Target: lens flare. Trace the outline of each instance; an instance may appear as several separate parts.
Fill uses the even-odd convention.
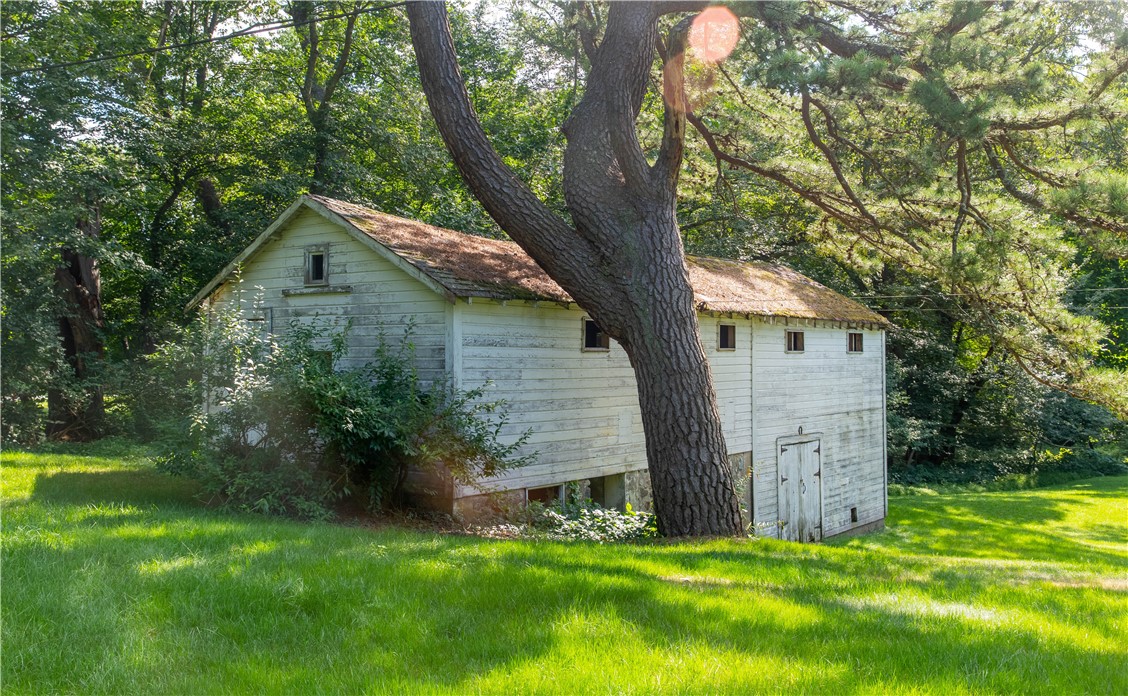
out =
[[[728,57],[738,42],[740,30],[738,18],[727,7],[713,6],[702,11],[694,20],[688,34],[688,42],[696,59],[703,62],[718,63]]]

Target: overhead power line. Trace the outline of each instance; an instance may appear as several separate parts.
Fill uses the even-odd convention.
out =
[[[986,296],[993,296],[1015,294],[1023,294],[1022,290],[990,292],[978,293],[944,293],[940,292],[933,294],[911,294],[889,295],[874,295],[866,294],[854,295],[854,297],[869,299],[934,299],[940,297]],[[1128,287],[1110,287],[1102,288],[1079,289],[1066,291],[1066,294],[1085,292],[1092,292],[1121,291],[1128,290]]]
[[[310,24],[320,21],[343,18],[356,14],[366,14],[385,10],[405,5],[407,2],[396,2],[352,12],[324,15],[300,21],[294,20],[289,21],[279,20],[267,22],[259,22],[229,34],[162,46],[153,47],[136,51],[65,62],[30,67],[5,73],[5,77],[37,72],[45,72],[50,70],[84,65],[138,56],[155,54],[160,52],[208,44]]]

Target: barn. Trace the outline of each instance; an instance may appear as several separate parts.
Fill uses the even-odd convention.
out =
[[[508,437],[532,430],[526,448],[536,454],[535,462],[471,486],[449,485],[428,498],[442,510],[469,517],[486,505],[555,499],[572,483],[605,506],[644,509],[650,504],[645,449],[634,378],[625,353],[515,244],[446,230],[322,196],[303,195],[199,292],[188,306],[209,308],[241,297],[235,287],[254,288],[257,301],[244,307],[245,316],[269,331],[303,319],[351,321],[348,361],[360,364],[370,359],[382,331],[411,324],[418,370],[428,380],[446,375],[464,389],[489,384],[489,397],[509,402]],[[765,535],[806,542],[878,528],[886,516],[885,319],[861,305],[783,266],[690,256],[688,263],[699,311],[701,337],[712,368],[727,446],[748,522]]]

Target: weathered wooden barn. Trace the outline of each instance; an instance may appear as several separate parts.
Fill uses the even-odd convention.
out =
[[[435,498],[449,511],[466,514],[485,499],[516,502],[557,497],[566,483],[581,482],[596,500],[608,506],[649,505],[649,479],[634,377],[625,354],[516,244],[467,235],[388,215],[346,202],[313,195],[301,197],[196,296],[189,307],[233,301],[236,276],[260,298],[246,315],[268,330],[285,328],[294,318],[349,319],[353,325],[348,360],[360,364],[370,359],[380,333],[411,324],[418,368],[426,379],[446,374],[467,389],[490,382],[489,395],[509,402],[508,436],[533,431],[526,447],[537,454],[535,463],[472,486],[452,486]],[[698,304],[702,339],[712,367],[726,440],[749,520],[769,536],[808,541],[881,526],[886,515],[884,319],[867,308],[785,267],[691,256],[688,264]]]

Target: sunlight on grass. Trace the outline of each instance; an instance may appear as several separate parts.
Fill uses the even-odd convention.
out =
[[[1128,478],[1105,479],[1045,490],[892,498],[888,529],[868,536],[808,546],[770,540],[722,540],[630,546],[499,541],[398,530],[295,523],[212,511],[194,500],[190,486],[157,474],[142,456],[87,456],[71,451],[54,454],[4,453],[0,479],[3,507],[4,693],[83,692],[144,693],[267,692],[554,693],[877,692],[922,694],[1128,692],[1128,582]]]
[[[903,595],[890,594],[869,598],[852,599],[845,601],[848,605],[862,610],[873,609],[901,614],[909,616],[956,618],[994,624],[1011,623],[1014,619],[997,611],[967,603],[953,602],[940,602],[918,597],[907,597]]]

